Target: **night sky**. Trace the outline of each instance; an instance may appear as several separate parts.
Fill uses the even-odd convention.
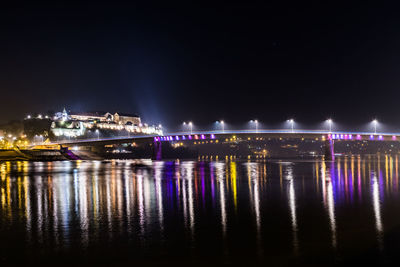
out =
[[[117,111],[140,114],[146,121],[165,124],[172,128],[186,120],[191,120],[198,125],[206,125],[220,119],[233,124],[239,124],[255,118],[267,125],[274,125],[292,117],[306,126],[313,125],[331,117],[336,121],[349,125],[363,125],[375,117],[385,123],[400,129],[399,105],[400,87],[400,19],[397,7],[383,5],[379,0],[374,3],[340,4],[333,2],[323,5],[314,3],[309,5],[285,3],[280,6],[273,5],[177,6],[137,6],[111,2],[107,3],[94,2],[84,5],[45,3],[22,4],[0,9],[0,83],[1,92],[0,122],[17,119],[34,112],[58,111],[65,107],[74,111]]]

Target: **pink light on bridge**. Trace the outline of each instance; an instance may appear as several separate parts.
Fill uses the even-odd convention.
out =
[[[190,134],[188,137],[189,140],[192,140],[192,136]]]
[[[211,134],[210,137],[211,139],[215,139],[215,135],[213,134]]]
[[[381,135],[379,135],[378,140],[383,140],[383,136]]]
[[[397,140],[397,137],[396,136],[392,136],[392,140]]]
[[[356,138],[357,140],[361,140],[362,138],[360,134],[357,134]]]
[[[205,137],[203,133],[201,136],[201,139],[205,139]]]
[[[197,140],[198,139],[198,135],[196,135],[193,137]]]

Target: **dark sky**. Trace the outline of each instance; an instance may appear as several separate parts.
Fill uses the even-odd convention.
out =
[[[281,122],[292,116],[306,125],[319,122],[331,116],[336,120],[350,125],[366,123],[376,116],[387,124],[396,125],[400,123],[399,97],[400,93],[400,19],[397,7],[365,1],[350,5],[330,1],[324,4],[296,5],[286,2],[278,5],[172,6],[137,6],[126,4],[92,2],[91,4],[53,3],[21,3],[14,7],[3,7],[0,11],[0,83],[1,92],[0,122],[21,118],[30,113],[66,109],[78,111],[116,111],[138,113],[146,120],[156,123],[161,122],[171,127],[185,120],[192,120],[198,124],[206,124],[222,118],[232,123],[241,123],[253,118],[271,124]]]

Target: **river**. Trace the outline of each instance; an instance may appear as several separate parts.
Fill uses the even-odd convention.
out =
[[[321,160],[301,161],[296,160],[252,161],[144,161],[139,164],[132,160],[31,162],[20,161],[0,163],[0,264],[7,265],[31,264],[52,265],[75,265],[79,264],[118,265],[134,264],[159,265],[172,264],[176,265],[267,264],[274,266],[312,265],[399,264],[397,253],[400,242],[400,223],[399,162],[398,156],[381,155],[373,158],[347,157],[337,158],[335,162],[326,162]]]

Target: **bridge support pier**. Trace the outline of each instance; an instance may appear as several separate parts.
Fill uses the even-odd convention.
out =
[[[325,160],[333,161],[334,159],[334,141],[331,139],[327,139],[329,140],[325,140],[324,149],[324,156]]]
[[[154,141],[153,146],[153,155],[152,159],[155,160],[161,160],[162,158],[162,143],[159,141]]]

